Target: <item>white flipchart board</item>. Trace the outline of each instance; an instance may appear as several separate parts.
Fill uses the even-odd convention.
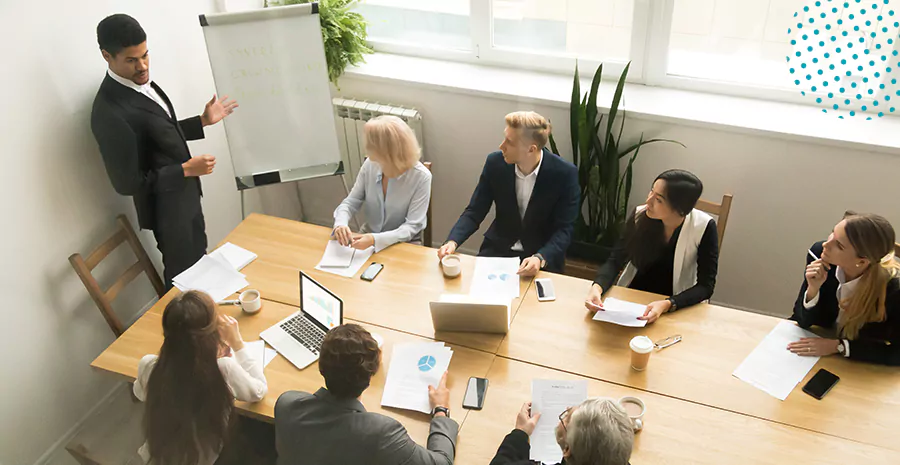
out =
[[[243,189],[268,184],[341,174],[343,170],[335,126],[317,3],[311,3],[241,12],[204,15],[200,17],[218,95],[236,99],[240,107],[224,122],[238,188]]]

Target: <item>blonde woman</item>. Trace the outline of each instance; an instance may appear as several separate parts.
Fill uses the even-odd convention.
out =
[[[432,173],[420,163],[420,147],[411,128],[400,118],[393,116],[380,116],[368,121],[364,128],[365,143],[368,158],[361,167],[352,191],[335,210],[333,236],[340,244],[362,250],[374,246],[376,253],[398,242],[421,243],[422,232],[426,226],[426,216],[431,194]],[[348,226],[351,218],[362,207],[367,222],[359,233],[353,233]]]
[[[852,359],[890,365],[900,365],[900,267],[894,255],[895,230],[885,218],[872,214],[855,214],[849,213],[836,226],[827,241],[814,244],[810,250],[818,259],[808,254],[805,278],[795,305],[793,318],[803,329],[812,326],[837,327],[837,338],[805,338],[789,344],[788,349],[797,354],[808,356],[825,356],[838,354]]]

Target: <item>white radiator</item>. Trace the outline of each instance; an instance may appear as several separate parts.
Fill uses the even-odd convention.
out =
[[[421,113],[414,109],[409,109],[361,101],[339,98],[334,98],[333,103],[339,146],[345,170],[345,179],[348,186],[352,187],[361,166],[366,157],[365,150],[363,126],[370,119],[382,115],[394,115],[404,120],[413,130],[421,147],[424,147]],[[422,161],[426,160],[424,150]]]

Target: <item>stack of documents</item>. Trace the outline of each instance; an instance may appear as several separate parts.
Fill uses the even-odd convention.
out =
[[[342,246],[336,241],[331,240],[327,243],[325,251],[321,260],[315,269],[335,274],[346,277],[353,277],[374,253],[374,246],[364,250],[357,250],[353,248]]]
[[[173,281],[174,285],[182,291],[195,290],[206,292],[217,302],[222,301],[232,294],[250,285],[244,275],[240,273],[221,255],[214,257],[210,255],[205,255],[191,267],[175,277]]]
[[[603,301],[603,306],[604,310],[595,312],[592,320],[607,322],[622,326],[633,327],[643,327],[647,325],[647,320],[638,320],[637,318],[644,315],[647,306],[613,298],[608,298]]]
[[[411,343],[395,345],[393,349],[381,404],[382,406],[412,410],[427,413],[431,412],[428,393],[428,385],[438,387],[442,376],[449,367],[453,352],[441,342],[432,342],[428,343]]]
[[[530,459],[546,463],[559,463],[562,459],[562,452],[556,440],[555,430],[561,413],[570,407],[579,406],[587,397],[587,380],[566,381],[546,380],[532,380],[532,404],[531,408],[532,416],[540,412],[541,416],[531,437]]]
[[[519,278],[517,274],[520,264],[519,258],[476,257],[476,263],[470,290],[470,295],[488,295],[501,297],[511,300],[520,296]]]
[[[245,267],[259,256],[254,253],[233,244],[229,242],[227,242],[208,255],[215,258],[222,258],[233,266],[237,270],[239,271]]]
[[[786,348],[789,343],[798,341],[802,338],[815,338],[819,336],[800,328],[794,322],[782,321],[774,328],[732,374],[734,376],[783,401],[819,360],[819,356],[801,356],[791,352]]]

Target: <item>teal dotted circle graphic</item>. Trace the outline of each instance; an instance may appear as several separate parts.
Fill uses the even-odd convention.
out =
[[[807,6],[794,14],[788,32],[793,50],[786,58],[791,80],[805,98],[812,100],[826,113],[834,112],[841,120],[846,117],[870,119],[888,114],[900,114],[900,24],[900,0],[819,0],[808,2]]]

